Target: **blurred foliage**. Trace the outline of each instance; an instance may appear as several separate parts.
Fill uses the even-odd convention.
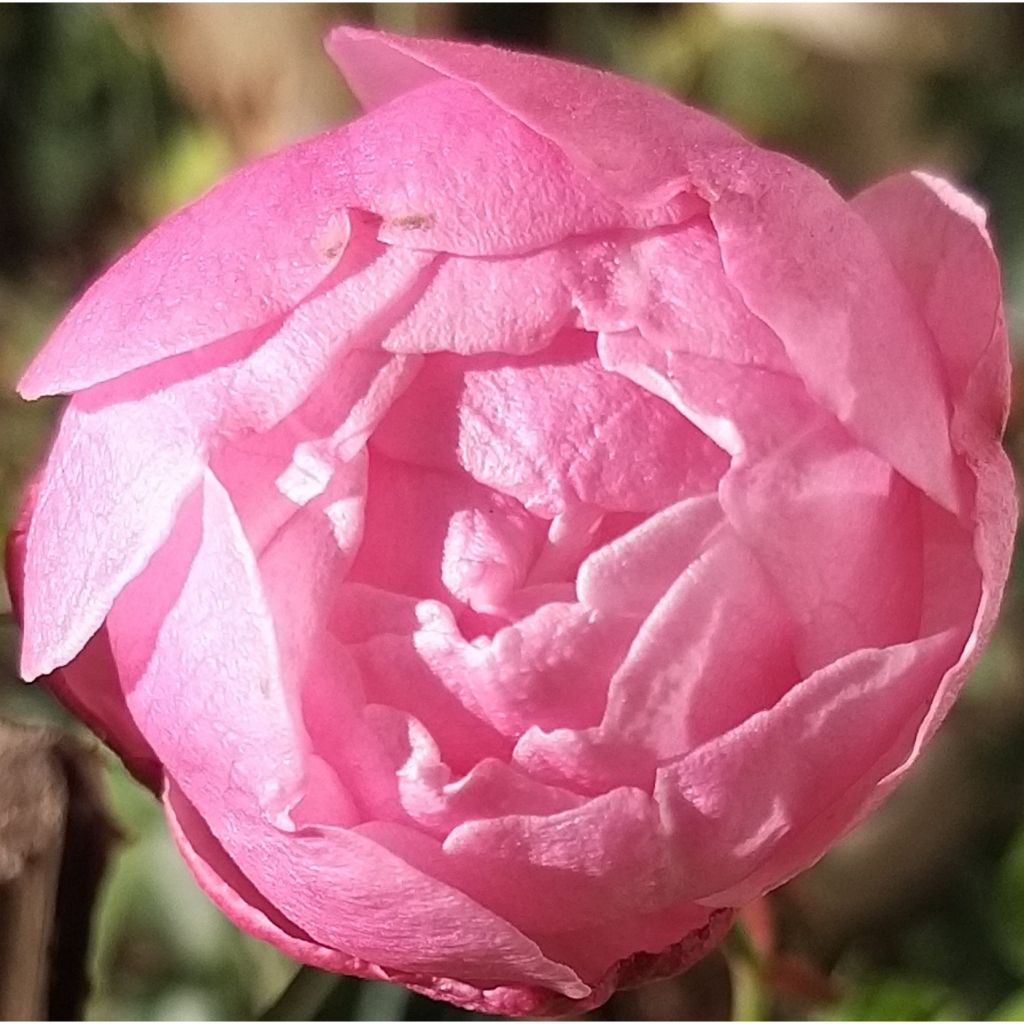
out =
[[[9,388],[58,314],[108,260],[158,217],[202,190],[237,159],[314,127],[349,102],[340,85],[326,85],[315,35],[330,20],[373,19],[395,29],[467,36],[560,53],[647,79],[729,119],[752,137],[818,165],[845,192],[905,165],[922,165],[952,174],[986,199],[1001,252],[1016,352],[1024,354],[1024,14],[1015,6],[577,4],[395,5],[283,9],[64,5],[0,6],[0,355],[0,529],[7,530],[19,491],[46,442],[58,402],[21,403]],[[1024,1020],[1024,617],[1024,576],[1018,563],[999,634],[934,749],[902,792],[814,870],[751,910],[742,935],[686,977],[620,995],[593,1016],[600,1019],[717,1017],[731,987],[735,1019]],[[97,909],[93,950],[96,989],[88,1012],[93,1019],[246,1019],[258,1015],[285,987],[296,968],[279,953],[239,933],[199,894],[174,850],[154,801],[107,755],[110,799],[126,837]],[[464,1019],[472,1016],[387,985],[343,979],[320,1010],[319,1019]],[[70,723],[42,690],[10,684],[0,688],[0,714]],[[14,629],[0,622],[0,669],[14,680]],[[1020,467],[1024,427],[1019,391],[1008,443]]]

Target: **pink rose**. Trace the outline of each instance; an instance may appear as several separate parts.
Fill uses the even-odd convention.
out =
[[[648,88],[597,71],[495,49],[338,29],[327,44],[369,113],[245,168],[157,228],[87,291],[23,377],[23,395],[73,394],[10,554],[24,620],[24,676],[54,672],[52,687],[161,792],[175,837],[202,886],[234,921],[301,960],[346,973],[387,978],[468,1006],[519,1015],[583,1010],[623,984],[680,970],[720,937],[734,909],[802,870],[897,784],[940,722],[992,627],[1007,570],[1015,513],[1011,472],[998,442],[1007,407],[1008,361],[997,268],[980,208],[941,179],[901,174],[844,203],[819,175]]]

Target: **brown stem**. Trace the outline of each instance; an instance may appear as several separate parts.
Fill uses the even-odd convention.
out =
[[[92,908],[114,830],[102,808],[97,783],[98,767],[91,749],[51,729],[26,727],[0,721],[0,974],[0,1020],[35,1019],[80,1019],[87,990],[86,958]]]

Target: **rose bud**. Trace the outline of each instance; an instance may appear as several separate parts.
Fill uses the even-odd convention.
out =
[[[1008,406],[1008,356],[997,265],[978,205],[935,176],[901,173],[845,203],[815,171],[752,145],[719,122],[635,82],[545,58],[341,28],[327,42],[367,114],[247,166],[159,226],[85,292],[23,376],[22,395],[72,395],[10,547],[10,571],[24,625],[22,673],[40,676],[161,793],[174,836],[200,884],[236,923],[302,961],[349,974],[387,978],[469,1007],[514,1015],[581,1012],[623,985],[680,971],[720,938],[733,912],[815,861],[904,777],[944,716],[991,630],[1006,576],[1016,511],[1011,470],[998,441]]]

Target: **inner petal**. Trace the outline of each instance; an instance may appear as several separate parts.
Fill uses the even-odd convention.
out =
[[[728,466],[727,455],[662,399],[600,364],[593,334],[567,329],[544,351],[515,359],[498,353],[473,357],[433,356],[414,385],[399,399],[372,440],[375,450],[435,468],[462,468],[481,484],[514,498],[536,515],[549,519],[583,504],[614,512],[652,512],[687,495],[711,492]]]

